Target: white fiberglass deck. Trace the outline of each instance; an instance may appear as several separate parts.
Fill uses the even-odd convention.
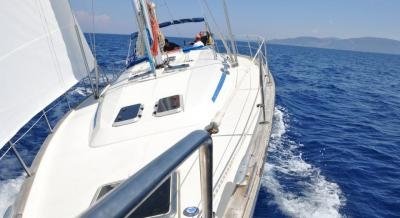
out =
[[[213,50],[207,48],[192,51],[186,54],[180,52],[169,54],[177,59],[170,64],[190,64],[188,68],[172,71],[157,70],[156,77],[151,76],[146,79],[128,79],[142,70],[146,71],[147,63],[142,63],[131,68],[121,76],[119,80],[105,91],[100,100],[100,108],[97,100],[89,99],[73,112],[59,125],[48,144],[34,177],[23,212],[23,217],[75,217],[88,208],[92,202],[96,192],[102,185],[123,180],[132,175],[152,160],[193,130],[202,129],[212,121],[219,122],[219,133],[213,136],[214,166],[214,207],[216,211],[221,205],[221,196],[228,183],[233,183],[239,165],[246,151],[256,124],[260,109],[256,107],[260,100],[258,65],[254,64],[249,58],[238,57],[239,67],[231,68],[224,68],[224,59],[220,56],[215,60]],[[193,154],[178,170],[178,216],[185,207],[200,205],[200,187],[197,154]],[[161,98],[173,95],[182,95],[184,111],[161,117],[153,116],[155,103]],[[122,107],[139,103],[144,105],[142,116],[137,122],[116,127],[112,126],[117,114]],[[97,110],[97,118],[94,122]]]

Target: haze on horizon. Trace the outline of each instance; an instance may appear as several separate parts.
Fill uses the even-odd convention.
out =
[[[305,0],[301,1],[291,0],[257,0],[250,3],[239,0],[227,0],[232,26],[234,34],[256,34],[264,36],[268,39],[290,38],[301,36],[349,38],[364,37],[376,37],[400,40],[400,30],[399,26],[400,16],[400,1],[396,0]],[[128,34],[137,30],[131,0],[120,0],[116,1],[106,0],[71,0],[72,7],[84,32],[111,33]],[[156,2],[159,22],[175,19],[197,17],[202,17],[205,13],[200,5],[200,0],[152,0]],[[199,25],[184,25],[165,29],[166,35],[190,37],[204,27]],[[218,26],[225,29],[225,24],[221,0],[207,0],[218,23]],[[93,30],[92,1],[95,14],[94,18],[95,24]]]

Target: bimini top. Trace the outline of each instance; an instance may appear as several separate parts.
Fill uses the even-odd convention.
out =
[[[128,56],[126,60],[126,68],[128,68],[139,63],[150,60],[147,58],[149,57],[143,56],[145,57],[140,57],[136,56],[136,51],[135,53],[136,46],[131,42],[136,40],[138,36],[138,32],[133,32],[130,37],[132,48],[129,52]],[[199,17],[195,18],[189,18],[174,20],[161,23],[159,23],[159,28],[162,28],[167,27],[172,25],[188,23],[196,23],[203,22],[206,20],[202,17]],[[150,37],[150,33],[148,29],[145,30]],[[151,41],[150,44],[152,43]]]
[[[162,28],[167,27],[172,25],[188,23],[194,23],[203,22],[206,20],[202,17],[197,17],[199,18],[189,18],[174,20],[161,23],[159,23],[159,28]],[[138,32],[133,32],[131,35],[131,39],[136,39],[138,36]]]
[[[171,25],[187,23],[196,22],[204,22],[205,20],[204,18],[200,17],[198,18],[191,18],[175,20],[161,23],[159,25],[160,28],[163,28]]]

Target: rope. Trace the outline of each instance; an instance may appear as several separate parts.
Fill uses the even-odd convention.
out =
[[[93,63],[95,74],[96,86],[94,92],[95,99],[96,98],[98,98],[100,93],[99,88],[99,83],[100,75],[98,67],[97,62],[96,44],[95,25],[95,15],[94,4],[94,0],[92,0],[91,3],[92,21],[92,25],[93,43],[93,57],[94,55]]]
[[[92,35],[93,39],[92,44],[92,49],[94,56],[95,60],[96,58],[96,50],[95,43],[96,45],[95,32],[95,17],[94,4],[94,0],[92,0],[91,3],[91,7],[92,23]],[[96,64],[96,62],[94,59],[94,64]]]
[[[7,153],[11,150],[12,146],[8,146],[10,147],[5,151],[5,154],[4,152],[0,158],[1,161],[3,159],[6,154],[7,156]]]
[[[202,12],[204,15],[204,17],[207,17],[205,12],[204,11],[203,5],[204,5],[210,15],[211,19],[211,20],[214,24],[216,28],[216,31],[226,50],[228,54],[229,55],[231,56],[232,54],[230,48],[227,44],[225,39],[216,21],[215,17],[214,17],[210,7],[209,6],[207,0],[203,0],[204,4],[201,4],[200,0],[198,0],[199,3],[201,7]]]
[[[164,0],[163,0],[164,4],[164,5],[167,9],[167,11],[171,19],[171,21],[175,20],[175,18],[172,13],[166,1]],[[178,34],[178,35],[183,36],[183,34],[181,32],[179,27],[177,26],[179,25],[173,25],[176,30]]]
[[[17,144],[30,130],[40,121],[43,116],[43,114],[42,114],[29,129],[22,134],[15,142],[12,142],[12,144]]]
[[[90,33],[88,34],[90,43],[90,47],[92,50],[92,52],[94,48],[93,45],[94,45],[93,38],[93,34],[94,33]],[[92,32],[93,32],[93,28],[92,27]],[[72,9],[71,7],[71,11],[72,13]],[[92,10],[93,12],[93,9]],[[92,22],[93,24],[93,21]]]
[[[47,113],[52,110],[62,102],[60,98],[57,103],[50,108],[46,110],[45,109],[45,113]]]
[[[51,36],[51,31],[50,31],[48,22],[44,12],[45,11],[41,2],[41,0],[37,0],[36,3],[39,10],[40,16],[44,25],[42,26],[45,32],[47,32],[48,43],[49,49],[52,54],[53,63],[55,66],[59,81],[60,81],[65,88],[65,84],[64,80],[62,76],[60,63],[59,63],[55,47],[54,48],[54,43]],[[59,31],[61,31],[61,28],[63,27],[59,27]]]

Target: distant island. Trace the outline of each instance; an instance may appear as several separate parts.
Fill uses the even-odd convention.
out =
[[[269,40],[269,44],[289,45],[307,47],[311,47],[331,49],[345,50],[367,52],[381,53],[392,54],[400,55],[400,41],[390,39],[370,37],[352,38],[347,39],[333,38],[327,38],[305,37],[295,37],[297,38],[277,39]]]

